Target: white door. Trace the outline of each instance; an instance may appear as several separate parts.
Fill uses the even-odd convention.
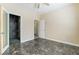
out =
[[[39,34],[40,39],[41,38],[45,38],[45,20],[40,20],[39,23],[39,31],[38,29],[39,33],[38,31]]]
[[[0,7],[0,54],[3,54],[5,50],[9,47],[9,36],[8,38],[9,34],[8,31],[9,33],[9,22],[8,24],[9,20],[9,16],[7,15],[9,15],[7,11],[1,6]]]

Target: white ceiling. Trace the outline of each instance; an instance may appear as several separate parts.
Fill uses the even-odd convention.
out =
[[[51,4],[48,6],[42,7],[38,9],[37,10],[38,13],[41,14],[49,12],[55,10],[59,8],[64,7],[69,4],[59,3],[61,4],[56,3],[58,4],[54,3],[52,4]]]
[[[41,6],[39,9],[35,8],[34,3],[5,3],[7,4],[2,4],[0,5],[5,5],[16,6],[20,7],[22,9],[28,9],[34,11],[35,11],[39,14],[42,14],[48,12],[52,10],[54,10],[58,8],[62,7],[66,5],[69,5],[67,4],[62,3],[61,5],[61,3],[57,4],[59,3],[55,4],[57,3],[52,3],[48,6],[42,5]]]

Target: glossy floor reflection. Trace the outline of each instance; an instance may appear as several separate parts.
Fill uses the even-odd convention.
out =
[[[18,39],[10,39],[9,43],[10,41],[9,46],[11,46],[7,49],[8,50],[3,53],[6,55],[14,55],[18,54],[16,55],[20,54],[21,45],[20,44],[20,40]]]
[[[39,38],[34,40],[33,40],[20,44],[18,48],[18,44],[14,44],[14,45],[9,47],[9,49],[3,54],[8,55],[78,55],[79,53],[79,47],[77,47],[65,44],[56,42],[54,41],[52,41],[44,39]],[[18,42],[17,41],[17,43],[18,43]]]

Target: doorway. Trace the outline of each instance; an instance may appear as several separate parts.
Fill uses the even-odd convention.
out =
[[[45,25],[45,20],[34,20],[34,39],[41,38],[45,38],[45,27],[46,23]]]
[[[38,33],[39,25],[38,20],[34,20],[34,39],[37,39],[39,37]]]
[[[15,54],[18,53],[18,52],[20,48],[20,16],[12,14],[9,14],[9,40],[10,52],[11,54]]]

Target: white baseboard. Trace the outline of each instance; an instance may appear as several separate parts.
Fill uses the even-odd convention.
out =
[[[22,43],[29,41],[34,39],[29,39],[27,40],[22,40],[21,43]]]
[[[43,38],[45,39],[57,42],[66,44],[79,47],[79,44],[77,44],[69,42],[62,41],[54,39],[48,38]]]

